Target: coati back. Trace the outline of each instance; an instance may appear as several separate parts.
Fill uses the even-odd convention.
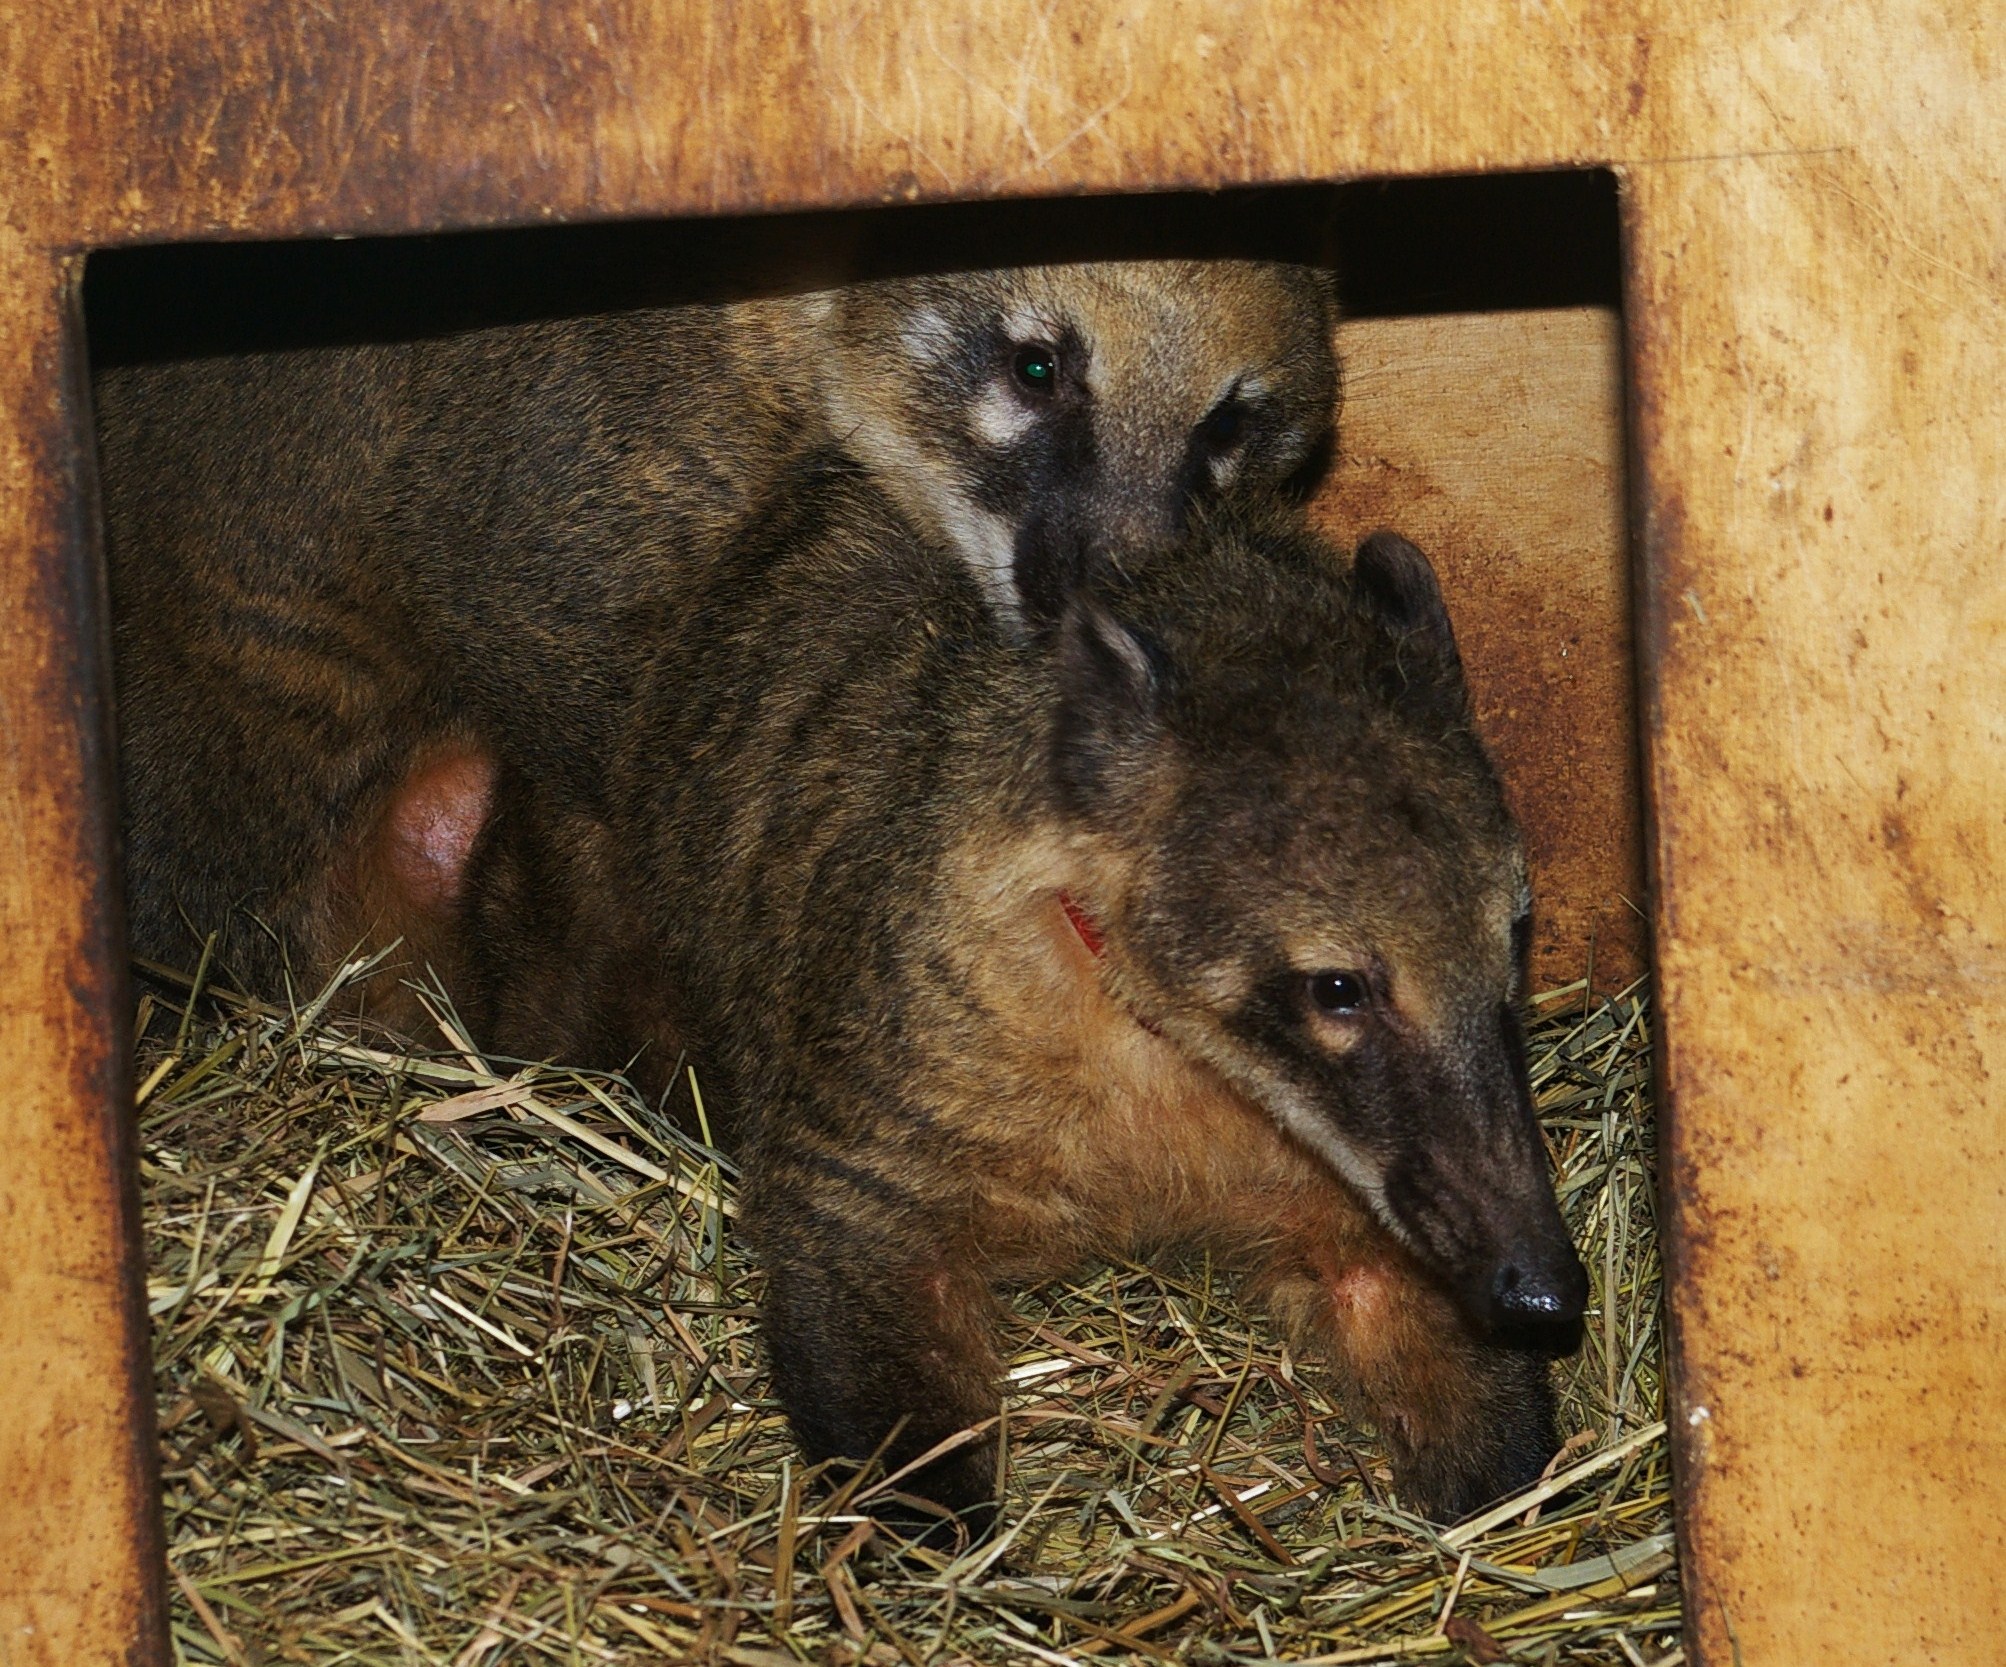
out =
[[[1207,511],[1175,548],[1088,576],[1042,640],[1013,639],[965,571],[941,560],[847,461],[803,475],[688,603],[686,641],[656,657],[610,772],[606,820],[557,783],[506,770],[470,873],[471,974],[461,1008],[501,1051],[667,1068],[687,1048],[746,1177],[743,1218],[769,1275],[764,1330],[780,1393],[810,1456],[912,1463],[972,1428],[904,1484],[951,1509],[979,1509],[995,1492],[995,1286],[1057,1274],[1085,1258],[1198,1242],[1234,1259],[1381,1424],[1408,1505],[1450,1518],[1536,1475],[1555,1445],[1545,1363],[1520,1333],[1560,1333],[1580,1318],[1586,1281],[1559,1217],[1529,1100],[1514,1011],[1527,897],[1521,843],[1472,727],[1451,631],[1427,562],[1384,534],[1345,561],[1281,514]]]
[[[1144,260],[906,276],[749,300],[648,308],[382,344],[111,368],[96,384],[115,616],[132,938],[141,954],[176,959],[196,934],[223,927],[225,963],[256,989],[279,985],[288,955],[316,977],[366,928],[423,936],[432,871],[405,875],[414,818],[478,826],[476,800],[406,814],[397,784],[415,773],[477,783],[500,757],[593,794],[638,668],[666,633],[691,642],[673,601],[683,576],[725,552],[793,458],[833,445],[862,463],[943,558],[967,564],[995,616],[1017,631],[1043,629],[1084,560],[1107,543],[1170,535],[1194,505],[1275,483],[1301,468],[1327,432],[1334,398],[1329,287],[1312,269],[1270,262]]]

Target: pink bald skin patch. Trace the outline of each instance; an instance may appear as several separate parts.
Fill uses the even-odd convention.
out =
[[[455,749],[423,762],[403,783],[385,815],[382,846],[385,863],[400,896],[411,907],[431,916],[452,911],[461,897],[472,848],[489,814],[496,770],[493,760],[482,752]]]

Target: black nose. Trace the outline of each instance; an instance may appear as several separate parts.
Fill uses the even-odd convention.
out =
[[[1574,1325],[1582,1318],[1588,1291],[1587,1272],[1570,1247],[1556,1255],[1515,1257],[1502,1260],[1494,1273],[1490,1295],[1491,1319],[1499,1329],[1556,1328]]]

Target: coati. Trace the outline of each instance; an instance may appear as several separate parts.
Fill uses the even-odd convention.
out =
[[[1172,549],[1096,566],[1040,640],[1009,635],[966,568],[943,560],[847,458],[829,457],[802,472],[685,600],[682,631],[652,661],[609,770],[604,817],[556,779],[505,765],[467,877],[469,967],[461,1011],[498,1050],[667,1072],[686,1049],[745,1178],[742,1218],[768,1275],[763,1327],[779,1393],[809,1456],[913,1465],[964,1428],[981,1435],[921,1465],[901,1485],[949,1510],[982,1513],[996,1491],[996,1286],[1050,1277],[1090,1257],[1201,1243],[1238,1262],[1298,1335],[1336,1368],[1383,1430],[1407,1505],[1448,1520],[1536,1476],[1556,1444],[1545,1355],[1527,1344],[1579,1322],[1587,1282],[1557,1211],[1514,1016],[1528,906],[1522,843],[1473,728],[1452,632],[1429,564],[1410,544],[1379,534],[1347,562],[1281,511],[1210,508]]]
[[[594,794],[637,669],[663,631],[698,646],[663,603],[682,573],[718,558],[792,457],[833,444],[869,470],[931,549],[966,566],[994,616],[1016,632],[1048,629],[1070,582],[1097,548],[1169,536],[1194,505],[1269,486],[1299,470],[1328,433],[1335,395],[1329,284],[1319,270],[1275,261],[1150,259],[892,277],[726,302],[648,307],[396,342],[111,367],[95,385],[114,610],[131,936],[139,954],[179,960],[220,927],[222,962],[248,987],[276,992],[289,966],[315,980],[365,932],[424,940],[450,909],[486,782],[500,758]]]

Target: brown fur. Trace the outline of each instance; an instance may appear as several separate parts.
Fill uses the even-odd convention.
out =
[[[992,1277],[1026,1285],[1066,1272],[1088,1259],[1200,1244],[1249,1271],[1254,1289],[1289,1327],[1298,1348],[1338,1372],[1387,1436],[1407,1479],[1433,1500],[1429,1447],[1473,1445],[1498,1384],[1481,1349],[1455,1346],[1464,1329],[1449,1301],[1354,1193],[1213,1071],[1143,1025],[1109,993],[1101,968],[1053,902],[1076,878],[1060,852],[1024,866],[1004,862],[1005,884],[981,883],[959,940],[988,947],[967,969],[974,997],[1018,1046],[1016,1058],[985,1057],[970,1102],[982,1106],[999,1077],[1043,1086],[1042,1137],[1028,1147],[1005,1111],[971,1120],[966,1132],[997,1157],[980,1187],[981,1238]]]
[[[1328,427],[1334,394],[1328,285],[1309,269],[1261,262],[1148,260],[894,277],[830,288],[479,329],[445,337],[113,368],[96,385],[114,604],[131,934],[142,955],[184,960],[212,929],[235,978],[262,992],[322,975],[361,938],[431,940],[438,884],[400,858],[423,821],[478,822],[480,776],[464,776],[457,810],[409,784],[437,746],[467,743],[593,800],[638,673],[658,644],[684,637],[672,603],[688,573],[720,558],[795,457],[834,444],[864,462],[944,560],[965,563],[1001,620],[1038,630],[1084,562],[1111,542],[1167,535],[1192,504],[1270,485],[1310,459]],[[1012,380],[1021,337],[1051,348],[1055,373],[1042,393]],[[1222,401],[1235,407],[1231,443],[1217,443]]]
[[[1550,1400],[1538,1351],[1499,1339],[1512,1291],[1539,1293],[1552,1334],[1579,1317],[1583,1281],[1555,1209],[1512,1035],[1524,855],[1471,727],[1453,646],[1426,563],[1398,540],[1369,543],[1353,571],[1284,518],[1211,517],[1176,547],[1086,580],[1047,639],[1008,636],[970,577],[941,560],[843,459],[806,467],[734,556],[689,586],[682,605],[692,645],[657,657],[608,774],[604,819],[557,783],[505,768],[470,879],[466,1009],[491,1043],[513,1053],[629,1062],[655,1082],[687,1045],[746,1176],[746,1220],[770,1272],[766,1332],[781,1394],[811,1455],[909,1459],[996,1412],[991,1290],[1108,1255],[1200,1242],[1237,1261],[1386,1428],[1409,1503],[1449,1517],[1534,1474],[1552,1448]],[[937,1501],[974,1508],[993,1490],[993,1442],[939,1459],[917,1481]],[[1359,967],[1374,989],[1369,1012],[1328,1020],[1304,1005],[1311,973]],[[1105,928],[1105,956],[1089,955],[1058,903],[1065,893]]]

